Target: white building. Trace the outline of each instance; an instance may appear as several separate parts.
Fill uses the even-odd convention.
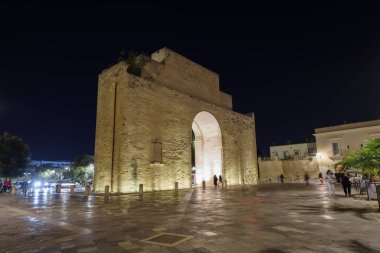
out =
[[[349,152],[357,150],[366,145],[369,139],[380,138],[380,120],[374,120],[363,122],[353,123],[315,129],[315,134],[317,149],[317,158],[319,165],[320,172],[324,175],[328,169],[334,171],[334,165],[342,160],[344,156],[348,154]]]
[[[270,154],[271,160],[280,160],[297,159],[304,158],[315,155],[316,151],[316,143],[301,143],[297,144],[282,145],[274,146],[270,146]]]
[[[68,167],[72,164],[71,163],[70,161],[53,161],[37,160],[33,160],[32,159],[31,164],[36,167],[40,167],[41,165],[45,165],[53,167]]]

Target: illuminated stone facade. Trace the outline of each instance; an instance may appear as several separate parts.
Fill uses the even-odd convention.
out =
[[[144,185],[144,191],[165,190],[174,189],[177,181],[180,189],[200,185],[203,180],[208,185],[212,185],[212,175],[222,175],[229,185],[244,184],[252,184],[257,182],[257,168],[255,122],[253,114],[243,115],[232,111],[232,97],[219,91],[219,76],[213,72],[166,48],[153,53],[144,65],[140,77],[127,72],[128,65],[123,61],[103,71],[99,76],[96,129],[94,190],[101,193],[108,184],[111,192],[138,192],[140,183]]]
[[[302,182],[304,181],[304,176],[306,172],[310,175],[310,180],[318,180],[319,169],[318,162],[315,157],[314,158],[306,159],[282,160],[259,160],[260,182],[279,182],[279,178],[281,174],[283,174],[285,183]]]
[[[358,122],[314,129],[316,130],[314,135],[316,139],[317,149],[317,156],[320,171],[325,175],[326,171],[329,170],[335,171],[335,164],[341,161],[350,152],[359,150],[366,145],[369,139],[380,138],[380,120],[371,120],[373,121]]]

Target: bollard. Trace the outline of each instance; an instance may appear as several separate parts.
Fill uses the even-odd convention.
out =
[[[178,191],[178,182],[175,182],[175,191]]]
[[[70,193],[74,193],[74,185],[71,185],[70,188]]]
[[[380,211],[380,185],[376,185],[377,195],[377,197],[379,209]]]
[[[142,194],[143,194],[143,184],[140,184],[139,187],[139,193]]]
[[[91,190],[89,185],[86,185],[85,188],[85,194],[87,197],[90,193],[90,189]]]
[[[206,183],[203,179],[202,184],[202,188],[204,191],[206,187]]]
[[[105,196],[108,196],[109,194],[109,186],[107,186],[109,185],[105,186]]]
[[[227,188],[227,180],[224,180],[224,187]]]
[[[61,186],[62,185],[58,184],[56,186],[56,193],[61,193]]]
[[[12,186],[11,189],[11,195],[15,195],[16,193],[16,186]]]

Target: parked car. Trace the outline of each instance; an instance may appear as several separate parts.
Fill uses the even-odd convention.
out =
[[[61,188],[70,188],[72,186],[76,187],[74,186],[76,185],[74,181],[64,180],[61,181],[59,181],[55,184],[59,185],[57,184],[61,185]]]
[[[352,170],[348,170],[348,173],[350,177],[350,181],[353,182],[354,179],[362,179],[362,174],[361,172],[357,170],[351,169]],[[344,173],[343,172],[341,173],[335,173],[336,179],[337,179],[337,183],[341,183],[341,179]]]
[[[352,180],[355,179],[362,179],[362,172],[361,172],[357,170],[351,169],[353,170],[348,170],[349,175]]]
[[[32,184],[32,186],[34,189],[49,188],[49,183],[46,181],[38,179],[36,179],[31,182]]]
[[[20,181],[17,181],[11,184],[11,185],[16,187],[17,190],[22,188],[23,180],[18,180]]]
[[[50,181],[49,183],[49,187],[56,187],[57,183],[58,182]]]

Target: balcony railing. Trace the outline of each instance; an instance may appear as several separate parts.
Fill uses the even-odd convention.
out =
[[[349,149],[342,149],[338,154],[334,154],[333,151],[331,151],[327,152],[328,156],[331,157],[336,157],[336,158],[345,156],[351,152],[351,150]]]

